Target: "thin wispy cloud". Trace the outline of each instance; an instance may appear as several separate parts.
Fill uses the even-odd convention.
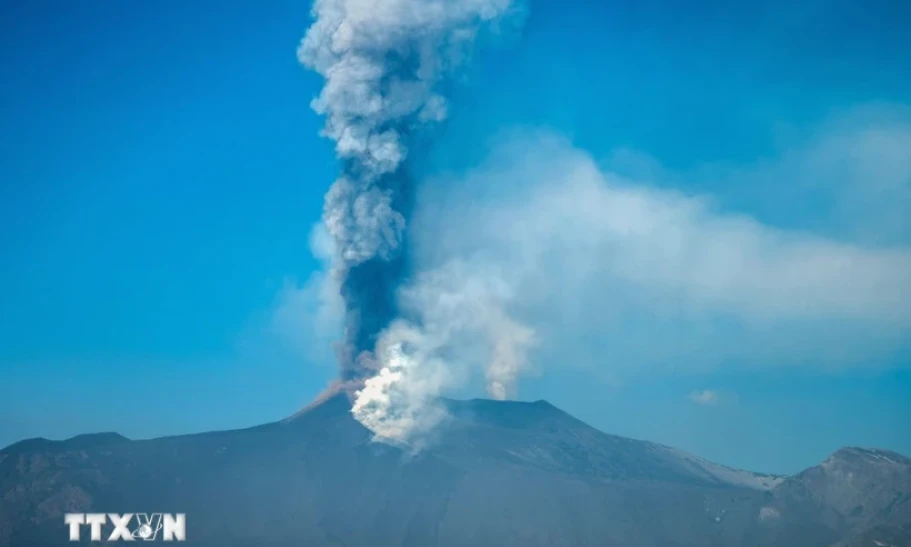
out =
[[[713,406],[719,403],[719,397],[718,393],[712,390],[705,389],[703,390],[697,390],[690,393],[688,397],[690,401],[703,406]]]
[[[875,104],[849,109],[808,130],[782,130],[779,156],[741,164],[709,164],[685,173],[671,173],[661,169],[660,163],[640,152],[622,151],[608,163],[609,168],[616,166],[634,173],[631,178],[653,179],[660,183],[675,182],[710,188],[718,193],[715,197],[728,206],[749,211],[762,221],[866,245],[893,246],[911,243],[911,223],[906,212],[911,208],[911,106],[896,104]]]

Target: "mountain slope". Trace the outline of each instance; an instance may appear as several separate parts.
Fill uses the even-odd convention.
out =
[[[784,481],[772,491],[784,509],[796,501],[818,507],[828,520],[841,528],[854,531],[850,536],[838,545],[867,545],[877,547],[902,547],[911,545],[911,460],[893,452],[852,447],[839,450],[819,465],[808,469]]]
[[[212,546],[346,546],[581,545],[692,546],[829,545],[884,525],[900,530],[906,505],[899,499],[888,509],[886,489],[878,482],[886,478],[907,481],[907,468],[879,468],[875,462],[857,463],[852,482],[874,516],[856,518],[838,500],[844,473],[828,470],[819,480],[811,470],[787,480],[730,469],[661,445],[604,434],[544,402],[445,401],[451,416],[429,448],[417,454],[371,442],[369,432],[352,418],[345,397],[334,397],[285,421],[243,430],[135,441],[112,434],[82,436],[62,442],[28,440],[0,450],[0,546],[69,545],[62,515],[66,512],[186,512],[188,544]]]

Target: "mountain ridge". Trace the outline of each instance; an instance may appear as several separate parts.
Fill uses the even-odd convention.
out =
[[[198,545],[401,545],[573,545],[736,546],[793,545],[828,546],[858,538],[898,538],[911,520],[908,458],[891,451],[845,447],[818,465],[784,478],[730,468],[664,445],[606,434],[545,401],[442,400],[450,414],[431,444],[417,453],[374,442],[371,433],[351,416],[349,399],[338,394],[284,419],[248,428],[134,441],[114,433],[82,435],[63,441],[21,441],[0,450],[0,547],[62,545],[66,539],[62,523],[63,512],[162,510],[188,513],[188,532]],[[243,522],[222,515],[247,514]]]

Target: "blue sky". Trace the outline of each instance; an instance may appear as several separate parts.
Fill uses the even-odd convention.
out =
[[[524,27],[491,40],[452,88],[450,116],[421,165],[427,175],[472,180],[503,163],[496,152],[517,133],[559,135],[558,154],[629,179],[631,187],[705,198],[713,204],[691,222],[700,234],[718,218],[747,218],[765,228],[850,246],[871,264],[888,263],[876,280],[885,292],[860,292],[851,306],[821,292],[812,317],[765,320],[785,307],[742,304],[711,310],[713,330],[754,334],[690,336],[707,322],[648,314],[597,323],[587,314],[584,332],[542,328],[564,341],[539,354],[538,374],[522,383],[521,398],[545,398],[606,431],[672,444],[725,464],[787,473],[815,463],[843,444],[875,446],[911,453],[911,377],[906,324],[888,303],[907,301],[908,283],[900,279],[911,233],[903,214],[910,186],[908,153],[900,146],[911,134],[911,45],[903,37],[911,18],[905,2],[803,2],[740,3],[655,1],[601,4],[574,0],[565,2],[532,1]],[[133,438],[245,426],[281,418],[308,402],[334,375],[331,357],[287,336],[310,327],[287,319],[287,300],[320,266],[309,250],[310,231],[320,214],[323,194],[338,171],[331,143],[318,137],[322,121],[308,108],[322,81],[298,65],[294,51],[309,22],[307,2],[98,3],[36,2],[8,8],[0,37],[4,86],[0,87],[0,254],[4,257],[0,274],[0,446],[30,436],[61,438],[88,431],[114,430]],[[612,338],[641,336],[669,351],[633,368],[617,366],[610,350],[622,346],[625,363],[642,358],[635,346],[597,345]],[[747,356],[725,345],[724,338],[770,349]],[[582,349],[591,362],[569,367],[561,359],[577,360]]]

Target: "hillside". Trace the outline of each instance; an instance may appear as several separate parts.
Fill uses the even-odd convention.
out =
[[[188,545],[223,546],[456,546],[471,545],[524,546],[783,546],[874,545],[880,536],[898,537],[909,523],[909,467],[907,458],[886,451],[841,450],[820,465],[792,477],[772,477],[724,467],[666,446],[604,434],[545,402],[446,401],[451,417],[430,447],[416,454],[371,442],[369,433],[349,415],[347,398],[337,396],[287,420],[248,429],[136,441],[114,434],[83,435],[66,441],[28,440],[0,450],[0,546],[38,547],[69,544],[63,512],[186,512]]]

